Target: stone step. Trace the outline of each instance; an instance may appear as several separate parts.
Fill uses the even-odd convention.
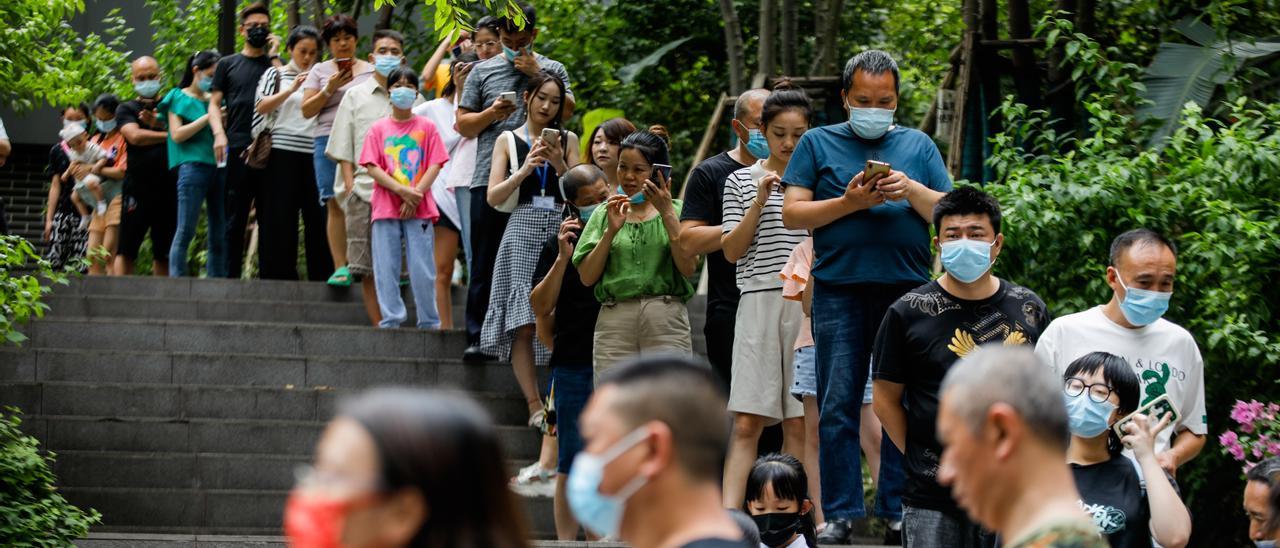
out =
[[[0,381],[33,382],[148,383],[152,384],[322,387],[352,389],[386,385],[432,386],[482,392],[517,393],[519,389],[509,364],[494,362],[482,364],[465,364],[454,356],[408,359],[355,356],[351,357],[113,350],[46,348],[0,348]],[[538,371],[545,377],[545,367]]]
[[[311,302],[250,300],[153,298],[130,296],[80,294],[64,294],[56,291],[43,301],[51,308],[46,314],[50,317],[106,318],[142,318],[188,320],[239,321],[304,324],[368,325],[368,318],[364,306],[359,302],[342,302],[320,301]],[[452,313],[454,325],[461,325],[464,320],[464,303],[455,301]],[[416,309],[410,296],[406,293],[407,324],[416,320]]]
[[[185,532],[191,534],[279,534],[289,490],[186,489],[164,488],[85,488],[67,487],[59,490],[73,504],[96,509],[103,514],[103,523],[93,529],[102,532],[146,531]],[[548,498],[525,498],[522,503],[534,538],[554,538],[552,501]]]
[[[284,537],[273,535],[251,536],[211,535],[153,535],[138,533],[109,533],[91,532],[86,539],[77,541],[76,545],[81,548],[244,548],[250,547],[265,548],[282,548],[287,544]],[[535,540],[530,543],[531,548],[627,548],[626,544],[607,541],[565,541]],[[880,545],[864,538],[868,543],[843,546],[824,545],[824,548],[871,548]]]
[[[44,382],[0,382],[0,401],[16,406],[29,415],[88,416],[172,419],[233,419],[311,421],[328,421],[342,399],[353,395],[357,391],[297,387],[281,387],[275,388],[234,386]],[[527,405],[518,392],[498,393],[472,391],[465,394],[481,405],[497,424],[524,425],[528,418]]]
[[[27,343],[32,348],[189,352],[258,353],[285,355],[411,358],[419,359],[460,356],[467,345],[463,331],[444,331],[411,329],[377,329],[369,327],[325,325],[293,325],[255,322],[229,322],[166,320],[57,318],[47,317],[20,328],[31,340]]]
[[[311,455],[324,423],[319,421],[256,420],[242,419],[170,419],[92,416],[25,415],[22,429],[43,442],[41,447],[56,453],[67,450],[94,451],[189,453],[223,453],[249,455],[296,456]],[[540,436],[526,426],[498,426],[497,431],[507,458],[530,462],[538,456]]]

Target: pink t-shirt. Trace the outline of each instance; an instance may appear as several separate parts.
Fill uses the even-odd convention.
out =
[[[418,182],[418,176],[431,165],[441,165],[448,161],[448,153],[436,127],[428,118],[416,115],[405,121],[398,121],[390,116],[379,120],[372,125],[366,136],[359,159],[361,165],[376,165],[401,184],[408,186]],[[399,196],[375,183],[371,203],[371,220],[400,219],[400,208],[402,201]],[[431,193],[427,192],[420,202],[414,217],[435,222],[440,215]]]
[[[809,237],[795,247],[780,275],[783,280],[783,299],[801,301],[809,279],[813,261],[813,238]],[[800,331],[794,348],[798,349],[815,345],[812,334],[810,317],[805,317],[802,322]]]

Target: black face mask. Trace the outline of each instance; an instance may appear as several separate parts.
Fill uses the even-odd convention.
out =
[[[775,548],[784,546],[801,527],[801,513],[796,512],[792,513],[772,513],[751,516],[759,530],[761,541],[764,545]]]
[[[260,48],[267,44],[270,31],[264,27],[256,26],[248,29],[247,34],[246,41],[249,46],[256,48]]]

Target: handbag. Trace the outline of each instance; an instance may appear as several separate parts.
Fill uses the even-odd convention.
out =
[[[509,175],[514,175],[518,170],[518,162],[517,158],[518,154],[516,149],[514,133],[507,131],[501,136],[509,136],[507,143],[509,163]],[[511,213],[517,207],[520,192],[518,187],[501,203],[493,209],[505,213]]]
[[[266,127],[257,135],[253,139],[251,143],[242,155],[248,168],[263,169],[267,167],[273,142],[271,131],[276,113],[273,112],[268,120],[264,121]],[[275,89],[278,93],[281,83],[281,78],[279,69],[275,69]]]

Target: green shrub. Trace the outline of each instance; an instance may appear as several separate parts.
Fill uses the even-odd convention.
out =
[[[1081,104],[1089,114],[1090,128],[1081,136],[1047,134],[1047,115],[1009,102],[1003,107],[1007,131],[994,140],[995,153],[990,162],[998,178],[985,188],[999,199],[1005,214],[1004,232],[1009,241],[997,267],[999,274],[1037,291],[1056,315],[1073,313],[1111,299],[1104,277],[1110,239],[1126,230],[1143,226],[1168,234],[1180,248],[1173,303],[1166,317],[1190,330],[1204,355],[1209,433],[1223,430],[1235,399],[1280,400],[1280,321],[1274,313],[1280,296],[1280,105],[1251,103],[1242,99],[1226,106],[1225,121],[1205,118],[1195,105],[1189,103],[1173,136],[1160,148],[1143,147],[1149,129],[1132,116],[1137,99],[1133,67],[1096,59],[1083,73],[1123,79],[1122,86],[1095,85],[1108,92],[1087,94]],[[1195,521],[1193,545],[1246,545],[1246,520],[1236,511],[1223,515],[1223,509],[1239,508],[1242,486],[1238,466],[1222,454],[1212,434],[1199,457],[1179,471],[1178,481]]]
[[[40,454],[38,441],[18,430],[21,423],[17,408],[7,407],[0,415],[0,546],[72,546],[73,541],[85,537],[91,524],[100,523],[101,515],[92,509],[86,512],[69,503],[56,489],[54,476],[50,469],[54,454]]]

